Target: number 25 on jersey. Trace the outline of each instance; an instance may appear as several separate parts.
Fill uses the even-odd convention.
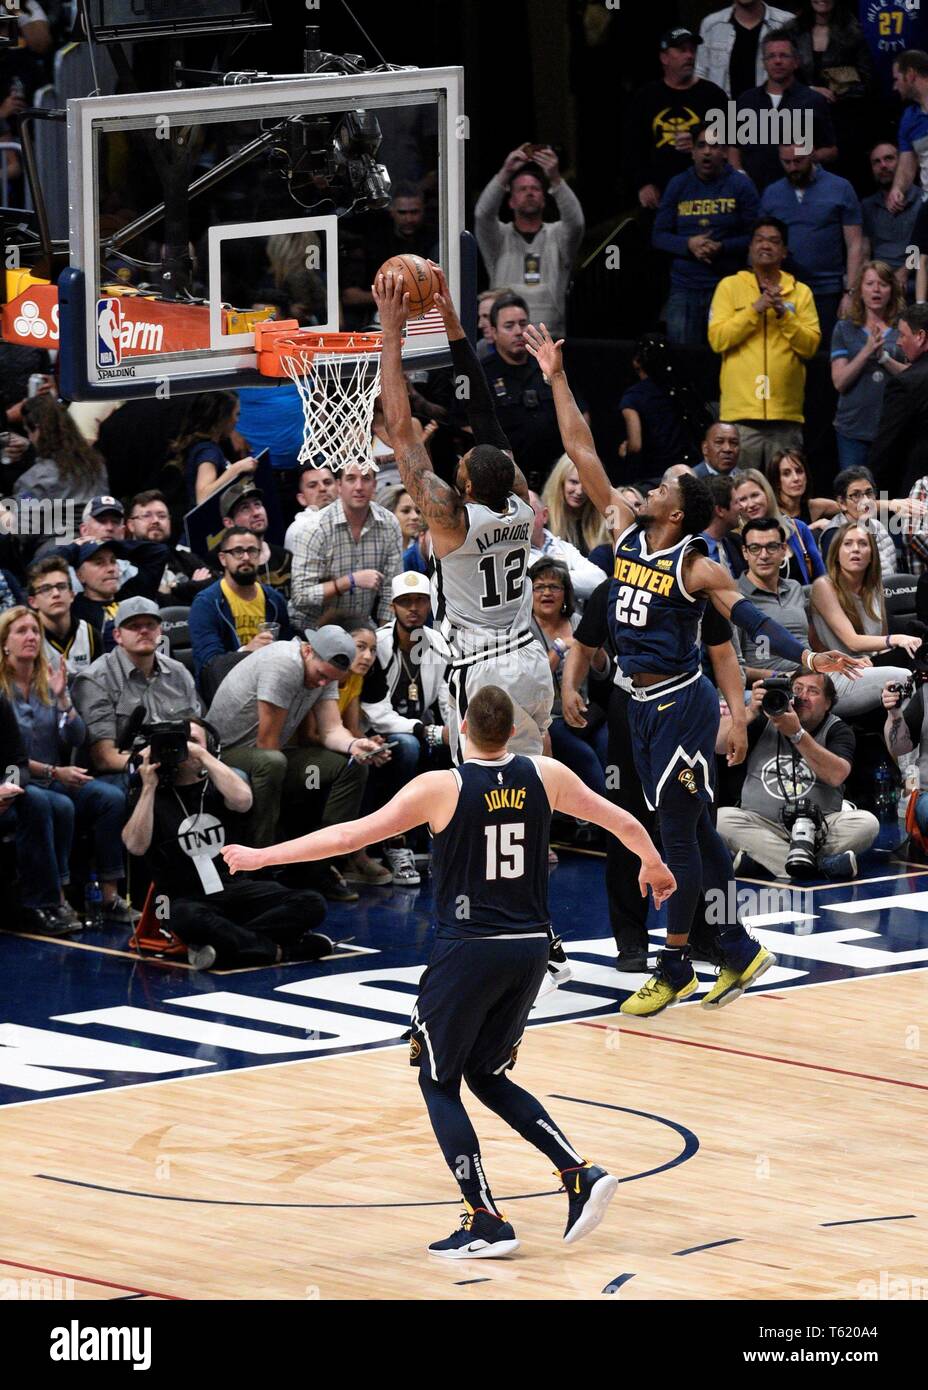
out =
[[[652,597],[650,592],[627,585],[623,585],[618,589],[615,611],[616,622],[621,625],[629,625],[637,627],[643,627],[647,624],[648,607]]]

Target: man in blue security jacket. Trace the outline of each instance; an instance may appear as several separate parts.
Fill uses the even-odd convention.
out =
[[[727,159],[727,147],[715,141],[705,122],[694,130],[693,168],[672,178],[665,190],[655,220],[652,238],[654,248],[672,255],[671,290],[666,309],[667,337],[671,345],[706,346],[708,313],[718,281],[744,267],[751,229],[760,202],[754,185],[748,176],[732,168]]]
[[[275,640],[289,640],[292,636],[286,601],[280,593],[257,580],[257,567],[261,541],[249,528],[232,526],[225,531],[216,553],[223,572],[222,578],[197,594],[190,609],[188,622],[197,683],[206,666],[217,657],[232,652],[258,650]],[[279,625],[276,633],[266,627],[269,623]]]

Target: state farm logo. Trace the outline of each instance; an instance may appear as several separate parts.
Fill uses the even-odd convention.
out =
[[[59,313],[57,304],[51,307],[51,324],[43,318],[39,305],[33,300],[26,300],[21,304],[19,313],[14,321],[13,328],[16,335],[22,338],[31,337],[37,339],[49,338],[59,340]]]

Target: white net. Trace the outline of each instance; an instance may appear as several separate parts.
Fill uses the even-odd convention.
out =
[[[336,354],[298,351],[281,355],[281,361],[300,394],[304,420],[304,439],[298,462],[326,466],[335,471],[357,462],[365,471],[378,471],[372,453],[372,424],[375,400],[380,390],[380,352],[361,353],[348,359]]]

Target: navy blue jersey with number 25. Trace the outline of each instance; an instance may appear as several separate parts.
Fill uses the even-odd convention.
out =
[[[639,672],[672,675],[691,675],[700,668],[699,633],[706,600],[689,595],[680,576],[685,554],[692,552],[704,554],[708,551],[703,537],[684,536],[676,545],[650,554],[644,529],[635,522],[616,539],[613,577],[610,590],[609,625],[621,673],[627,677]]]
[[[501,760],[467,759],[455,772],[460,788],[457,806],[447,828],[433,836],[432,874],[438,937],[489,937],[545,931],[550,921],[548,902],[548,851],[551,811],[547,793],[535,762],[531,758],[512,754]]]

